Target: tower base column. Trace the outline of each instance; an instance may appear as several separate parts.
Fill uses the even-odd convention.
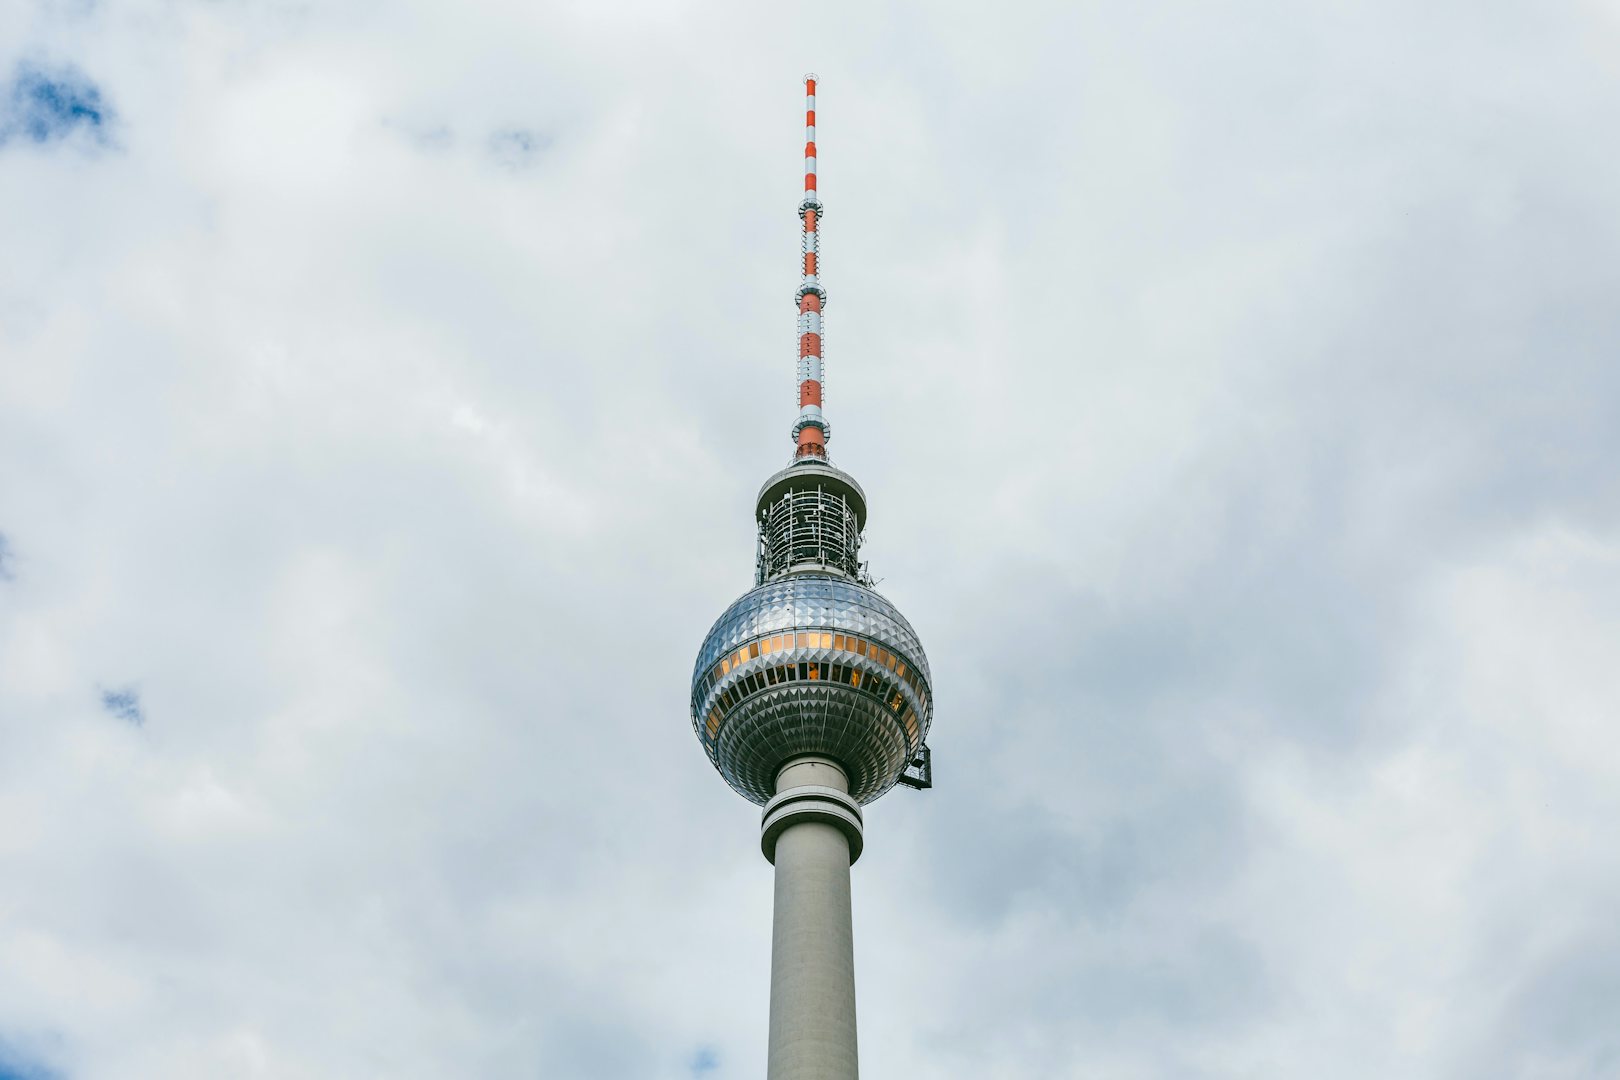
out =
[[[850,881],[850,865],[861,851],[861,810],[849,795],[845,772],[826,758],[804,757],[789,763],[777,776],[777,795],[766,805],[762,823],[762,849],[775,866],[771,988],[767,1080],[858,1080]]]

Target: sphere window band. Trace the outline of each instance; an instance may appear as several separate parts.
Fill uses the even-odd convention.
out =
[[[823,681],[841,683],[878,699],[896,716],[905,730],[908,749],[914,751],[920,739],[919,714],[926,717],[929,704],[928,689],[916,670],[891,650],[853,635],[826,631],[801,631],[774,635],[747,643],[721,659],[694,689],[694,705],[700,708],[716,684],[750,661],[787,651],[804,650],[830,651],[843,657],[807,659],[786,663],[758,665],[755,670],[732,679],[704,715],[705,742],[711,745],[717,740],[727,713],[740,702],[766,688],[790,682]],[[862,666],[862,662],[892,673],[892,680]],[[910,689],[909,700],[899,683]]]
[[[703,681],[694,697],[699,699],[720,679],[749,660],[775,652],[791,649],[818,649],[855,654],[869,659],[893,672],[911,688],[925,710],[929,696],[921,678],[896,654],[881,646],[848,634],[819,631],[778,634],[743,645],[720,661]]]

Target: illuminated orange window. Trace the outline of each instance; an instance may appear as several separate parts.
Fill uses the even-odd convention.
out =
[[[720,674],[723,675],[730,671],[730,657],[726,657],[721,660],[719,668]]]
[[[850,673],[850,685],[857,688],[860,686],[861,678],[861,673],[857,670],[852,669]]]
[[[816,680],[819,678],[818,665],[814,664],[810,664],[808,667],[808,678],[811,680]]]
[[[796,647],[801,648],[809,648],[809,635],[805,633],[800,633],[796,635]]]
[[[858,639],[855,642],[855,650],[859,655],[866,656],[868,653],[867,644],[864,640]]]
[[[776,639],[769,638],[762,641],[761,646],[761,653],[768,654],[774,651],[774,643]]]
[[[896,711],[899,711],[902,707],[904,703],[902,696],[898,693],[896,693],[893,698],[891,704],[891,708]]]
[[[895,668],[897,663],[897,658],[891,653],[886,653],[886,665],[892,672]]]
[[[716,736],[720,723],[720,718],[717,712],[711,711],[707,718],[706,727],[709,736],[712,740]]]
[[[904,725],[910,738],[913,742],[918,738],[918,727],[915,715],[912,711],[908,709],[905,714],[903,720]]]
[[[903,662],[898,664],[896,671],[897,675],[902,678],[905,678],[907,673],[905,664]]]
[[[835,634],[833,641],[833,648],[840,651],[845,651],[845,637],[841,634]]]

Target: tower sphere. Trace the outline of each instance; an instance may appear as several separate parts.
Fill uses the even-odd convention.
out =
[[[739,794],[762,806],[776,793],[777,771],[789,760],[810,754],[831,758],[849,774],[849,796],[864,805],[892,788],[927,735],[933,709],[928,663],[916,633],[899,611],[878,593],[839,571],[807,569],[782,573],[744,594],[722,614],[704,640],[695,664],[691,700],[694,729],[715,767]]]

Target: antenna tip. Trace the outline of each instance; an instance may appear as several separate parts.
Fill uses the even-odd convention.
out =
[[[818,76],[813,72],[807,72],[804,76],[805,81],[818,81]]]

